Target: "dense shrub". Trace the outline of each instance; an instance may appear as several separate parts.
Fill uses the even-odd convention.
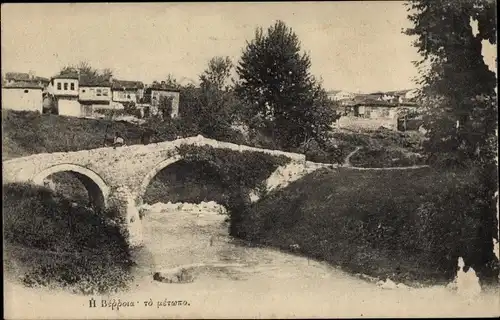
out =
[[[491,238],[486,239],[480,225],[480,211],[477,178],[469,172],[442,172],[429,169],[386,171],[360,171],[341,169],[337,172],[317,171],[279,191],[268,195],[247,208],[239,227],[244,239],[289,250],[292,244],[299,244],[301,254],[327,261],[353,272],[362,272],[373,276],[390,277],[398,281],[411,280],[438,280],[449,281],[456,271],[457,257],[462,256],[467,264],[475,269],[482,280],[494,279],[498,273],[497,263],[491,249]]]
[[[10,184],[4,186],[3,200],[4,210],[4,237],[6,244],[20,249],[10,250],[13,259],[20,260],[26,270],[23,279],[27,285],[46,284],[56,284],[68,286],[77,291],[84,292],[94,291],[101,292],[125,286],[129,275],[128,271],[132,264],[128,247],[126,242],[118,227],[107,222],[106,216],[113,216],[111,212],[94,212],[89,209],[72,205],[70,201],[55,194],[49,189],[22,184]]]
[[[179,148],[179,153],[186,162],[192,162],[203,163],[199,170],[199,179],[214,181],[223,188],[225,192],[221,200],[221,204],[224,205],[230,214],[231,227],[230,234],[236,237],[239,233],[240,222],[250,202],[249,196],[250,191],[258,189],[262,190],[266,179],[280,166],[284,165],[291,160],[283,156],[274,156],[259,152],[245,151],[241,152],[225,149],[216,149],[209,146],[200,146],[181,145]]]

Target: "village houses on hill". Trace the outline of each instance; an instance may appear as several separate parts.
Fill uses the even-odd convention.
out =
[[[171,104],[171,118],[179,117],[180,90],[170,87],[163,81],[147,85],[140,81],[122,80],[113,78],[105,79],[89,79],[77,72],[69,71],[57,75],[49,79],[37,76],[31,72],[27,73],[9,72],[2,79],[2,109],[38,111],[41,113],[54,106],[59,115],[79,117],[92,117],[101,114],[103,110],[122,110],[127,106],[134,105],[144,118],[160,114],[160,102],[163,97],[167,97]],[[408,118],[408,115],[415,114],[417,107],[415,100],[415,90],[405,90],[364,94],[338,90],[327,92],[329,98],[335,102],[336,109],[342,115],[333,126],[355,129],[376,129],[382,126],[394,130],[413,130],[418,129],[418,118]],[[412,129],[415,123],[417,127]]]
[[[415,99],[415,90],[404,90],[385,92],[378,92],[366,94],[357,93],[353,93],[345,91],[336,90],[327,92],[328,96],[331,100],[336,102],[336,110],[342,115],[334,125],[341,128],[358,129],[376,129],[383,127],[394,130],[415,130],[419,129],[421,122],[419,117],[415,115],[418,109]]]
[[[15,110],[38,111],[42,114],[44,107],[55,106],[59,115],[79,117],[92,117],[97,111],[108,110],[123,110],[125,106],[132,104],[146,117],[158,114],[159,110],[160,97],[171,97],[172,108],[171,117],[178,117],[179,111],[180,90],[168,87],[165,82],[146,85],[139,81],[118,80],[113,78],[105,79],[89,79],[75,72],[70,71],[58,74],[50,79],[36,76],[32,73],[6,73],[2,80],[2,108]]]

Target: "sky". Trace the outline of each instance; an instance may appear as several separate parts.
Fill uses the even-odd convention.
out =
[[[413,80],[418,74],[411,61],[420,59],[415,48],[411,44],[412,38],[401,33],[402,29],[410,27],[403,1],[352,1],[346,2],[235,3],[145,3],[15,4],[3,4],[1,12],[1,27],[2,73],[34,71],[38,76],[52,77],[65,65],[86,61],[96,68],[111,68],[116,78],[124,80],[138,80],[149,83],[155,80],[161,81],[171,74],[182,83],[192,81],[197,83],[198,77],[207,66],[208,61],[215,56],[229,56],[236,64],[247,42],[252,40],[257,27],[267,28],[277,20],[282,20],[295,31],[301,42],[302,50],[309,53],[312,62],[311,73],[322,80],[326,90],[344,90],[356,92],[368,92],[407,89],[415,87]]]

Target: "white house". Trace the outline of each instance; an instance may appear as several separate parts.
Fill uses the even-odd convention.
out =
[[[81,116],[92,116],[96,109],[110,109],[111,95],[112,95],[111,88],[111,82],[109,81],[92,79],[88,79],[81,76],[79,84],[79,95],[78,100],[81,106]]]
[[[113,80],[112,85],[112,100],[116,102],[132,102],[137,103],[143,98],[144,92],[144,85],[141,81],[137,81]]]
[[[332,100],[335,101],[339,101],[351,99],[355,97],[355,94],[350,92],[339,90],[335,90],[327,92],[328,97]]]
[[[62,73],[52,78],[48,88],[48,92],[53,95],[57,103],[58,115],[73,116],[77,117],[81,116],[81,107],[78,101],[79,91],[79,75],[75,72],[68,72],[66,73]]]
[[[74,73],[67,73],[65,74],[61,74],[54,77],[51,80],[48,91],[55,96],[78,97],[79,93],[79,83],[78,74]]]
[[[43,106],[43,87],[33,83],[16,82],[2,87],[2,109],[7,109],[19,111],[38,111],[42,114]]]

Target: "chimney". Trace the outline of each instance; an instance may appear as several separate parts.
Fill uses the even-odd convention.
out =
[[[35,78],[35,74],[33,70],[32,72],[31,69],[28,74],[29,74],[29,79],[32,80]]]
[[[165,81],[161,81],[161,87],[164,88],[166,87],[166,82]]]

